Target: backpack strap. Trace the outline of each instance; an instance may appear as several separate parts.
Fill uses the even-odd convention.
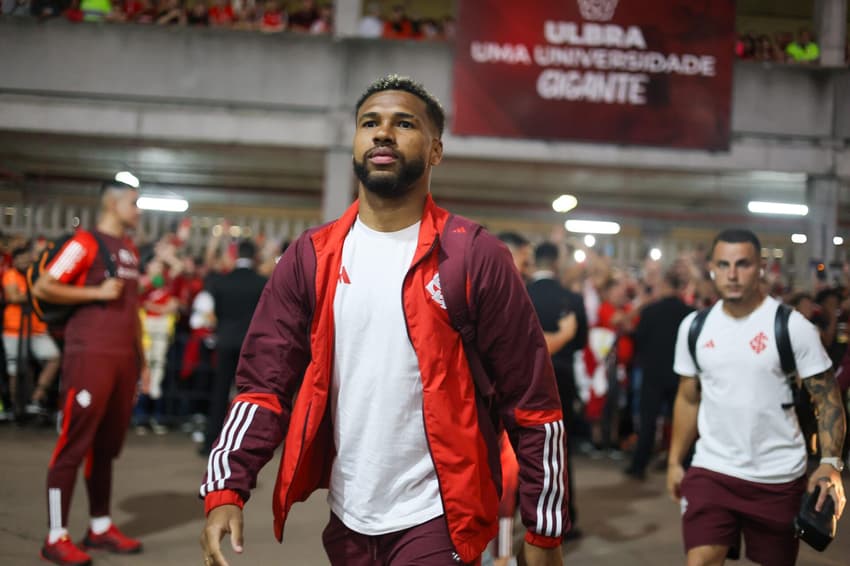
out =
[[[440,277],[441,290],[451,324],[461,337],[477,393],[491,405],[495,390],[488,377],[476,344],[477,330],[477,321],[469,304],[467,294],[467,285],[469,274],[468,263],[472,242],[483,227],[467,219],[451,214],[447,220],[440,238],[439,263],[438,269]]]
[[[97,232],[92,230],[87,232],[96,240],[98,247],[98,253],[104,263],[107,273],[110,278],[116,278],[117,270],[115,263],[112,258],[108,248],[104,241]]]
[[[774,325],[775,337],[783,373],[787,376],[792,376],[796,371],[796,362],[794,356],[790,338],[789,325],[789,320],[793,309],[788,305],[780,303],[777,308]]]
[[[713,306],[697,312],[689,328],[688,335],[688,347],[689,351],[698,373],[701,373],[701,368],[698,361],[697,354],[697,345],[698,339],[704,325],[706,319],[713,307]]]

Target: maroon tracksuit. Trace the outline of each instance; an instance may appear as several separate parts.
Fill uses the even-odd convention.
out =
[[[47,479],[49,528],[58,528],[67,526],[69,507],[79,465],[86,459],[85,475],[92,518],[109,515],[113,460],[120,452],[129,422],[139,371],[139,323],[137,289],[138,271],[138,255],[130,241],[97,233],[107,248],[116,267],[116,276],[125,282],[120,298],[109,302],[85,304],[76,309],[66,324],[61,386],[63,415],[61,432],[49,466]],[[48,274],[63,283],[81,285],[99,285],[107,276],[106,267],[99,253],[97,242],[90,232],[80,231],[66,243],[48,267]]]

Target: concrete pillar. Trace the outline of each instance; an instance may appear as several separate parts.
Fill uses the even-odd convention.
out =
[[[352,164],[352,152],[350,146],[346,147],[333,147],[328,150],[325,156],[324,181],[324,188],[322,210],[323,220],[328,221],[338,218],[353,201],[354,187]]]
[[[820,65],[839,67],[845,65],[844,57],[847,34],[847,0],[815,0],[813,25],[817,42],[820,48]]]
[[[834,253],[833,238],[836,234],[837,223],[839,181],[834,177],[811,176],[808,180],[806,193],[809,212],[807,218],[807,227],[808,245],[812,259],[817,259],[827,263],[831,261]]]
[[[342,0],[334,3],[334,35],[339,38],[348,37],[353,37],[358,35],[358,25],[363,13],[363,0]]]

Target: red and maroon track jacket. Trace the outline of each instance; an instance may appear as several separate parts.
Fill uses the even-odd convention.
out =
[[[284,445],[273,503],[276,537],[281,541],[286,517],[294,502],[306,500],[314,490],[327,487],[334,451],[328,400],[333,364],[334,324],[333,301],[340,274],[343,243],[358,213],[356,201],[339,220],[305,232],[284,254],[264,290],[243,345],[236,378],[239,393],[233,401],[224,428],[210,456],[201,491],[207,511],[225,503],[243,505],[255,485],[257,475],[283,441]],[[507,249],[491,235],[481,230],[470,244],[467,260],[468,305],[477,323],[476,346],[495,393],[490,404],[508,432],[519,461],[521,517],[528,530],[526,540],[538,546],[555,547],[570,526],[567,510],[566,441],[558,394],[550,357],[535,312]],[[475,561],[498,530],[498,508],[501,485],[498,439],[486,402],[477,393],[460,335],[453,327],[444,306],[433,297],[433,282],[439,267],[440,236],[449,214],[427,198],[414,259],[403,284],[402,299],[408,334],[418,358],[423,388],[424,427],[439,481],[446,519],[455,549],[465,562]]]

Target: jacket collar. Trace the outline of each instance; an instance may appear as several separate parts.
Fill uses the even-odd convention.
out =
[[[448,217],[448,212],[435,204],[430,193],[426,195],[414,263],[431,248],[439,235]],[[359,199],[350,205],[343,215],[324,229],[317,232],[313,237],[317,253],[331,242],[342,242],[350,231],[357,217],[359,209]]]

